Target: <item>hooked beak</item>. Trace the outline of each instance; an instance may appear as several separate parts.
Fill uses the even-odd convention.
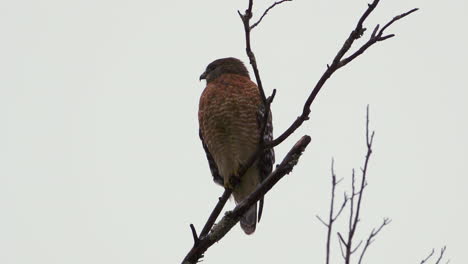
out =
[[[204,79],[206,79],[206,72],[204,72],[204,73],[200,75],[199,80],[200,81]]]

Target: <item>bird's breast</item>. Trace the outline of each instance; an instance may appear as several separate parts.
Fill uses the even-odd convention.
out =
[[[208,85],[203,93],[200,103],[199,118],[203,136],[206,144],[217,165],[221,175],[225,178],[236,173],[240,165],[245,163],[256,150],[259,140],[259,131],[257,119],[258,104],[258,90],[255,84],[230,82],[226,81],[212,85]]]

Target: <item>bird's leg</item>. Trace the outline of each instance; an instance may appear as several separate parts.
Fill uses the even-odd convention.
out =
[[[235,175],[232,175],[226,183],[225,188],[232,190],[234,190],[234,189],[240,182],[240,177],[238,175],[234,174]]]
[[[230,188],[230,190],[234,190],[234,189],[241,181],[241,177],[247,172],[248,168],[248,167],[243,164],[239,164],[239,168],[236,173],[237,174],[232,175],[229,178],[226,188]]]

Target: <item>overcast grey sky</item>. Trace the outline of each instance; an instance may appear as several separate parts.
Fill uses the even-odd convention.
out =
[[[246,61],[242,26],[236,11],[245,9],[247,1],[174,1],[120,0],[44,1],[17,0],[0,2],[0,238],[0,264],[179,263],[192,245],[190,222],[200,229],[222,191],[212,180],[198,136],[197,107],[204,84],[197,79],[208,63],[220,57],[234,56]],[[364,236],[386,216],[394,221],[383,230],[368,252],[367,263],[417,263],[435,247],[448,246],[447,254],[454,263],[466,263],[467,212],[468,84],[466,69],[468,38],[466,33],[468,6],[467,1],[395,0],[383,1],[367,23],[370,28],[416,6],[422,9],[387,30],[398,36],[377,45],[333,76],[325,86],[312,107],[311,119],[276,150],[278,161],[303,133],[312,136],[312,142],[293,173],[285,178],[267,195],[263,217],[254,235],[248,237],[237,227],[207,252],[204,263],[319,263],[324,261],[325,229],[314,216],[327,214],[330,188],[330,160],[335,157],[337,177],[345,177],[342,187],[349,183],[351,169],[361,166],[365,151],[364,131],[366,105],[371,104],[371,125],[376,134],[359,235]],[[296,0],[273,10],[253,33],[253,43],[267,94],[275,87],[278,91],[273,107],[275,135],[285,130],[301,111],[304,100],[367,6],[364,0],[305,1]],[[262,10],[273,2],[263,0],[256,3],[255,10]],[[334,247],[333,263],[340,263],[339,249]],[[336,230],[343,230],[345,222],[338,222]]]

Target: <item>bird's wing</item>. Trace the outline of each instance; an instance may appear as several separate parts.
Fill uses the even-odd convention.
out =
[[[206,154],[210,169],[211,172],[213,177],[214,182],[222,186],[224,186],[224,182],[223,178],[219,175],[219,172],[216,164],[213,158],[208,149],[207,145],[205,144],[201,130],[200,128],[199,130],[199,136],[201,140],[202,144]]]
[[[257,164],[260,174],[260,181],[263,182],[266,178],[272,171],[272,168],[275,161],[275,155],[274,150],[272,147],[271,149],[265,150],[260,157]],[[270,110],[264,133],[262,136],[263,142],[269,142],[273,140],[273,134],[272,117],[271,110]],[[262,102],[259,107],[257,118],[258,125],[261,130],[265,119],[265,107]],[[260,221],[263,209],[264,199],[262,196],[259,204],[258,221]]]

